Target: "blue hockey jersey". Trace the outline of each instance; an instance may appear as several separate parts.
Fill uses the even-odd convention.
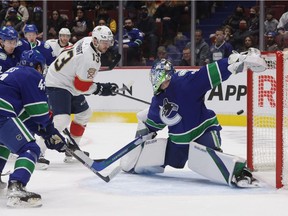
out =
[[[0,75],[0,117],[17,117],[23,121],[30,119],[31,120],[38,125],[44,128],[52,122],[49,119],[49,113],[47,101],[47,97],[45,91],[45,84],[44,77],[38,72],[33,68],[25,66],[19,66],[11,68],[7,71]]]
[[[20,59],[20,53],[16,50],[17,48],[16,46],[14,53],[10,55],[9,56],[1,46],[0,48],[0,74],[4,72],[12,67],[16,66],[18,63]]]
[[[20,39],[18,43],[17,52],[20,52],[20,56],[21,55],[23,51],[28,50],[35,49],[39,51],[45,58],[46,60],[46,64],[49,66],[56,58],[54,54],[52,49],[48,43],[41,41],[37,40],[36,39],[37,43],[33,48],[31,45],[26,39]]]
[[[191,141],[193,141],[200,137],[204,132],[212,130],[221,130],[221,127],[218,122],[215,112],[210,110],[205,106],[204,97],[207,91],[218,85],[230,77],[231,73],[227,68],[228,64],[227,59],[223,59],[217,62],[209,64],[197,71],[182,70],[173,74],[168,88],[160,94],[153,97],[151,105],[149,109],[147,121],[145,123],[151,132],[163,129],[166,126],[168,126],[169,140],[175,144],[187,144]]]

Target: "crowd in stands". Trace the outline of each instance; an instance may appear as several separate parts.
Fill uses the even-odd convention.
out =
[[[195,34],[195,50],[191,50],[190,33],[191,35],[191,1],[157,1],[123,1],[124,10],[123,31],[123,65],[152,65],[158,59],[159,53],[166,53],[167,57],[171,59],[174,65],[190,65],[193,57],[196,66],[201,66],[220,59],[229,56],[233,50],[240,52],[244,52],[250,47],[259,47],[259,4],[248,8],[244,6],[244,2],[240,2],[226,19],[222,21],[216,31],[211,33],[209,42],[204,40],[202,29],[196,29]],[[70,8],[64,8],[73,13],[68,14],[62,13],[60,9],[51,10],[48,14],[47,27],[47,39],[58,39],[60,28],[68,28],[71,32],[71,37],[70,42],[74,43],[85,36],[89,36],[94,27],[98,25],[105,25],[109,27],[114,34],[116,43],[111,50],[111,53],[118,49],[118,1],[75,1],[70,2]],[[1,27],[6,26],[13,26],[18,32],[21,38],[23,35],[22,30],[25,24],[33,24],[37,27],[39,40],[43,39],[43,12],[41,5],[37,5],[35,1],[22,1],[14,0],[6,1],[2,0],[0,13]],[[265,17],[264,28],[265,50],[269,51],[282,50],[288,47],[288,12],[284,12],[279,19],[276,18],[274,10],[267,7],[265,11]],[[201,23],[201,19],[208,18],[215,12],[215,8],[224,6],[226,1],[196,1],[196,23]]]

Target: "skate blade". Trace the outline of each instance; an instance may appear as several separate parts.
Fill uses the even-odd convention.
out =
[[[49,166],[49,164],[41,163],[36,163],[35,169],[40,170],[47,170]]]
[[[26,201],[21,200],[21,198],[17,197],[9,197],[7,201],[7,207],[14,208],[25,208],[38,207],[42,206],[42,200],[37,198],[31,198]]]
[[[241,188],[257,188],[261,187],[261,185],[259,181],[257,180],[255,180],[251,183],[247,183],[249,182],[244,180],[242,181],[237,182],[237,186]]]

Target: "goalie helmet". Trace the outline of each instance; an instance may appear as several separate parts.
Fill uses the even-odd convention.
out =
[[[100,41],[105,41],[110,43],[110,46],[113,46],[114,42],[113,34],[112,33],[110,29],[106,26],[97,26],[93,29],[92,33],[92,37],[97,39],[98,43],[102,42]]]
[[[18,33],[13,27],[9,26],[6,27],[6,26],[2,28],[0,32],[0,37],[3,41],[8,40],[14,40],[18,41]]]
[[[160,93],[159,89],[162,83],[167,80],[170,80],[173,73],[175,73],[175,70],[172,64],[172,63],[165,59],[161,59],[161,60],[152,66],[150,73],[150,80],[152,84],[154,96]]]
[[[42,70],[44,70],[46,62],[46,59],[44,57],[38,50],[33,49],[31,50],[27,50],[22,52],[20,59],[20,65],[27,66],[35,68],[40,64],[42,68]]]

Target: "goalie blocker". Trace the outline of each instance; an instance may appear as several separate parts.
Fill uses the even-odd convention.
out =
[[[242,158],[217,151],[194,142],[190,142],[189,147],[188,164],[188,168],[197,173],[215,182],[231,186],[246,187],[258,187],[259,183],[246,168],[246,161]],[[131,173],[144,174],[163,173],[165,168],[164,162],[165,160],[165,154],[167,143],[167,139],[163,138],[156,138],[158,139],[147,140],[143,145],[139,146],[122,158],[120,164],[123,171]]]

